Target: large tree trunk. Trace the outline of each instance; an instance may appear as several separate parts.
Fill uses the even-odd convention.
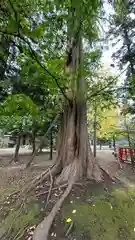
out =
[[[82,56],[83,52],[81,30],[82,26],[81,11],[81,5],[77,9],[73,8],[69,9],[68,34],[68,54],[67,58],[66,71],[67,77],[69,76],[71,80],[71,85],[69,82],[69,90],[67,93],[67,95],[70,100],[70,104],[65,104],[63,116],[63,125],[61,129],[61,133],[59,145],[58,150],[58,155],[57,160],[60,164],[62,170],[58,178],[57,177],[57,182],[68,181],[74,176],[76,181],[84,177],[101,181],[101,173],[91,152],[90,145],[88,138],[87,123],[86,98],[87,95],[86,90],[86,85],[85,80],[83,77],[83,58]]]
[[[56,162],[58,167],[55,172],[55,175],[58,174],[56,181],[57,185],[62,182],[68,182],[68,187],[56,203],[52,209],[51,213],[39,224],[35,231],[33,236],[33,240],[47,240],[48,235],[50,227],[55,217],[65,198],[70,192],[75,181],[79,180],[83,178],[93,179],[100,182],[102,178],[100,170],[96,163],[91,151],[88,138],[87,125],[86,98],[85,88],[86,88],[84,80],[82,74],[82,49],[81,26],[81,15],[82,17],[81,8],[81,4],[76,5],[71,2],[71,6],[72,7],[68,8],[69,13],[67,27],[68,25],[68,45],[67,54],[68,52],[66,67],[66,71],[68,82],[68,87],[67,96],[70,102],[66,102],[63,111],[63,120],[59,137],[59,141],[58,145]]]
[[[101,175],[100,171],[92,154],[90,147],[88,138],[87,125],[86,108],[86,104],[82,102],[78,102],[74,101],[72,106],[69,105],[65,107],[65,109],[63,119],[63,123],[61,131],[60,141],[59,144],[57,161],[59,161],[62,170],[60,175],[57,180],[57,182],[69,181],[75,172],[75,180],[78,180],[84,177],[88,178],[89,179],[93,179],[97,181],[101,181]]]
[[[55,172],[59,174],[56,180],[57,185],[62,182],[68,182],[67,188],[56,203],[52,209],[50,213],[37,227],[34,232],[33,236],[33,240],[47,240],[48,238],[49,230],[54,219],[56,215],[64,200],[70,192],[75,181],[80,180],[83,178],[93,179],[101,182],[102,178],[100,170],[95,161],[91,151],[88,138],[87,127],[86,108],[86,104],[82,101],[78,102],[74,101],[72,105],[66,105],[64,109],[63,122],[59,138],[57,164],[57,168]]]

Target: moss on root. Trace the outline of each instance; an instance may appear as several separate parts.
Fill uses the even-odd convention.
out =
[[[74,231],[78,237],[82,233],[88,233],[92,240],[129,240],[135,239],[135,190],[117,189],[104,198],[99,196],[98,199],[93,198],[90,204],[85,202],[83,203],[80,201],[74,201],[73,203],[67,204],[62,208],[61,213],[62,221],[64,221],[66,225],[71,224],[66,222],[66,218],[72,220],[74,224]],[[79,239],[91,239],[89,238],[76,238]]]

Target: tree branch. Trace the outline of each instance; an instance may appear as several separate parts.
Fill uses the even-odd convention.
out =
[[[114,81],[124,73],[127,69],[127,68],[123,70],[117,77],[113,78],[114,79],[110,82],[104,87],[98,91],[94,93],[89,96],[89,99],[98,95],[100,95],[100,93],[110,86]]]
[[[16,22],[18,22],[17,13],[11,1],[12,0],[8,0],[11,7],[13,11],[15,16]]]
[[[34,59],[45,72],[54,79],[63,96],[66,98],[64,99],[67,99],[70,104],[71,104],[70,98],[69,100],[63,89],[60,85],[57,78],[44,66],[42,64],[39,60],[35,52],[31,46],[30,42],[27,40],[22,36],[18,33],[16,34],[17,33],[12,33],[4,31],[1,31],[0,29],[0,32],[1,34],[10,35],[14,37],[16,37],[20,39],[27,44],[31,53],[32,58]]]

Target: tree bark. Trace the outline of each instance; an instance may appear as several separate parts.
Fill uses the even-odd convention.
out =
[[[113,143],[114,153],[116,150],[116,145],[115,140],[115,136],[113,134]]]
[[[100,150],[102,150],[102,141],[100,139]]]
[[[25,146],[26,144],[26,135],[24,133],[22,136],[23,142],[22,140],[22,145]]]
[[[35,153],[36,149],[35,139],[36,137],[35,133],[33,133],[32,137],[31,141],[32,139],[32,155]]]
[[[49,132],[57,120],[59,116],[59,115],[58,113],[54,119],[45,133],[40,142],[39,146],[36,150],[32,155],[30,161],[26,164],[26,168],[30,166],[36,155],[38,154],[39,150],[42,150],[44,143],[46,137]]]
[[[21,134],[19,134],[17,140],[16,146],[15,153],[13,158],[14,162],[19,162],[19,152],[21,140]]]
[[[132,165],[134,164],[134,161],[131,148],[131,143],[130,134],[129,127],[127,123],[127,118],[125,114],[125,116],[124,123],[127,131],[127,135],[128,141],[130,152],[130,157]]]
[[[53,158],[53,133],[51,128],[50,133],[50,153],[49,160],[52,160]]]
[[[90,147],[88,138],[87,125],[86,108],[86,104],[82,102],[76,103],[78,102],[74,102],[72,107],[71,108],[68,104],[65,108],[63,119],[63,123],[61,131],[60,141],[59,144],[57,161],[61,162],[60,163],[61,169],[61,173],[57,180],[57,183],[62,182],[69,181],[72,175],[76,172],[75,176],[75,180],[78,180],[85,177],[85,178],[92,179],[99,181],[103,178],[102,177],[100,171],[92,154]]]
[[[109,148],[111,148],[111,142],[109,140]]]
[[[97,129],[96,131],[97,125],[96,120],[97,122],[96,111],[96,105],[95,103],[95,107],[94,118],[94,127],[93,125],[94,129],[94,136],[93,143],[94,141],[93,150],[94,156],[96,159],[96,147],[97,143],[96,134]]]
[[[86,88],[84,80],[82,77],[82,50],[81,27],[81,3],[75,10],[75,5],[68,9],[69,13],[68,32],[68,45],[67,54],[68,52],[66,67],[66,74],[69,74],[69,82],[68,87],[67,96],[70,101],[65,103],[63,111],[63,117],[60,132],[57,153],[57,157],[56,161],[58,168],[56,182],[58,184],[62,182],[68,182],[68,186],[67,188],[58,201],[57,201],[49,215],[38,225],[33,235],[33,240],[47,240],[48,236],[49,230],[54,219],[65,198],[70,192],[75,181],[79,180],[83,178],[93,179],[97,181],[102,181],[102,176],[100,170],[96,163],[91,151],[88,138],[87,123],[86,100],[85,88]]]
[[[102,179],[101,173],[93,156],[91,151],[89,142],[88,138],[87,123],[86,98],[86,88],[85,81],[83,77],[83,60],[82,55],[83,51],[82,46],[81,27],[81,8],[79,9],[71,8],[69,11],[68,34],[68,51],[66,70],[70,77],[72,83],[70,87],[69,85],[68,97],[70,97],[70,104],[65,104],[63,116],[63,123],[61,127],[60,137],[59,138],[58,155],[57,160],[60,164],[61,168],[61,173],[57,179],[57,183],[67,181],[69,181],[74,174],[76,181],[84,177],[91,179],[95,179],[97,181],[101,181]]]

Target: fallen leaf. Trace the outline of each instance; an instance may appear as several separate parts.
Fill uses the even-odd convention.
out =
[[[72,212],[74,215],[76,213],[76,209],[75,208]]]
[[[71,218],[67,218],[66,221],[68,223],[70,223],[72,221]]]
[[[30,230],[35,229],[36,225],[34,225],[29,228]]]

